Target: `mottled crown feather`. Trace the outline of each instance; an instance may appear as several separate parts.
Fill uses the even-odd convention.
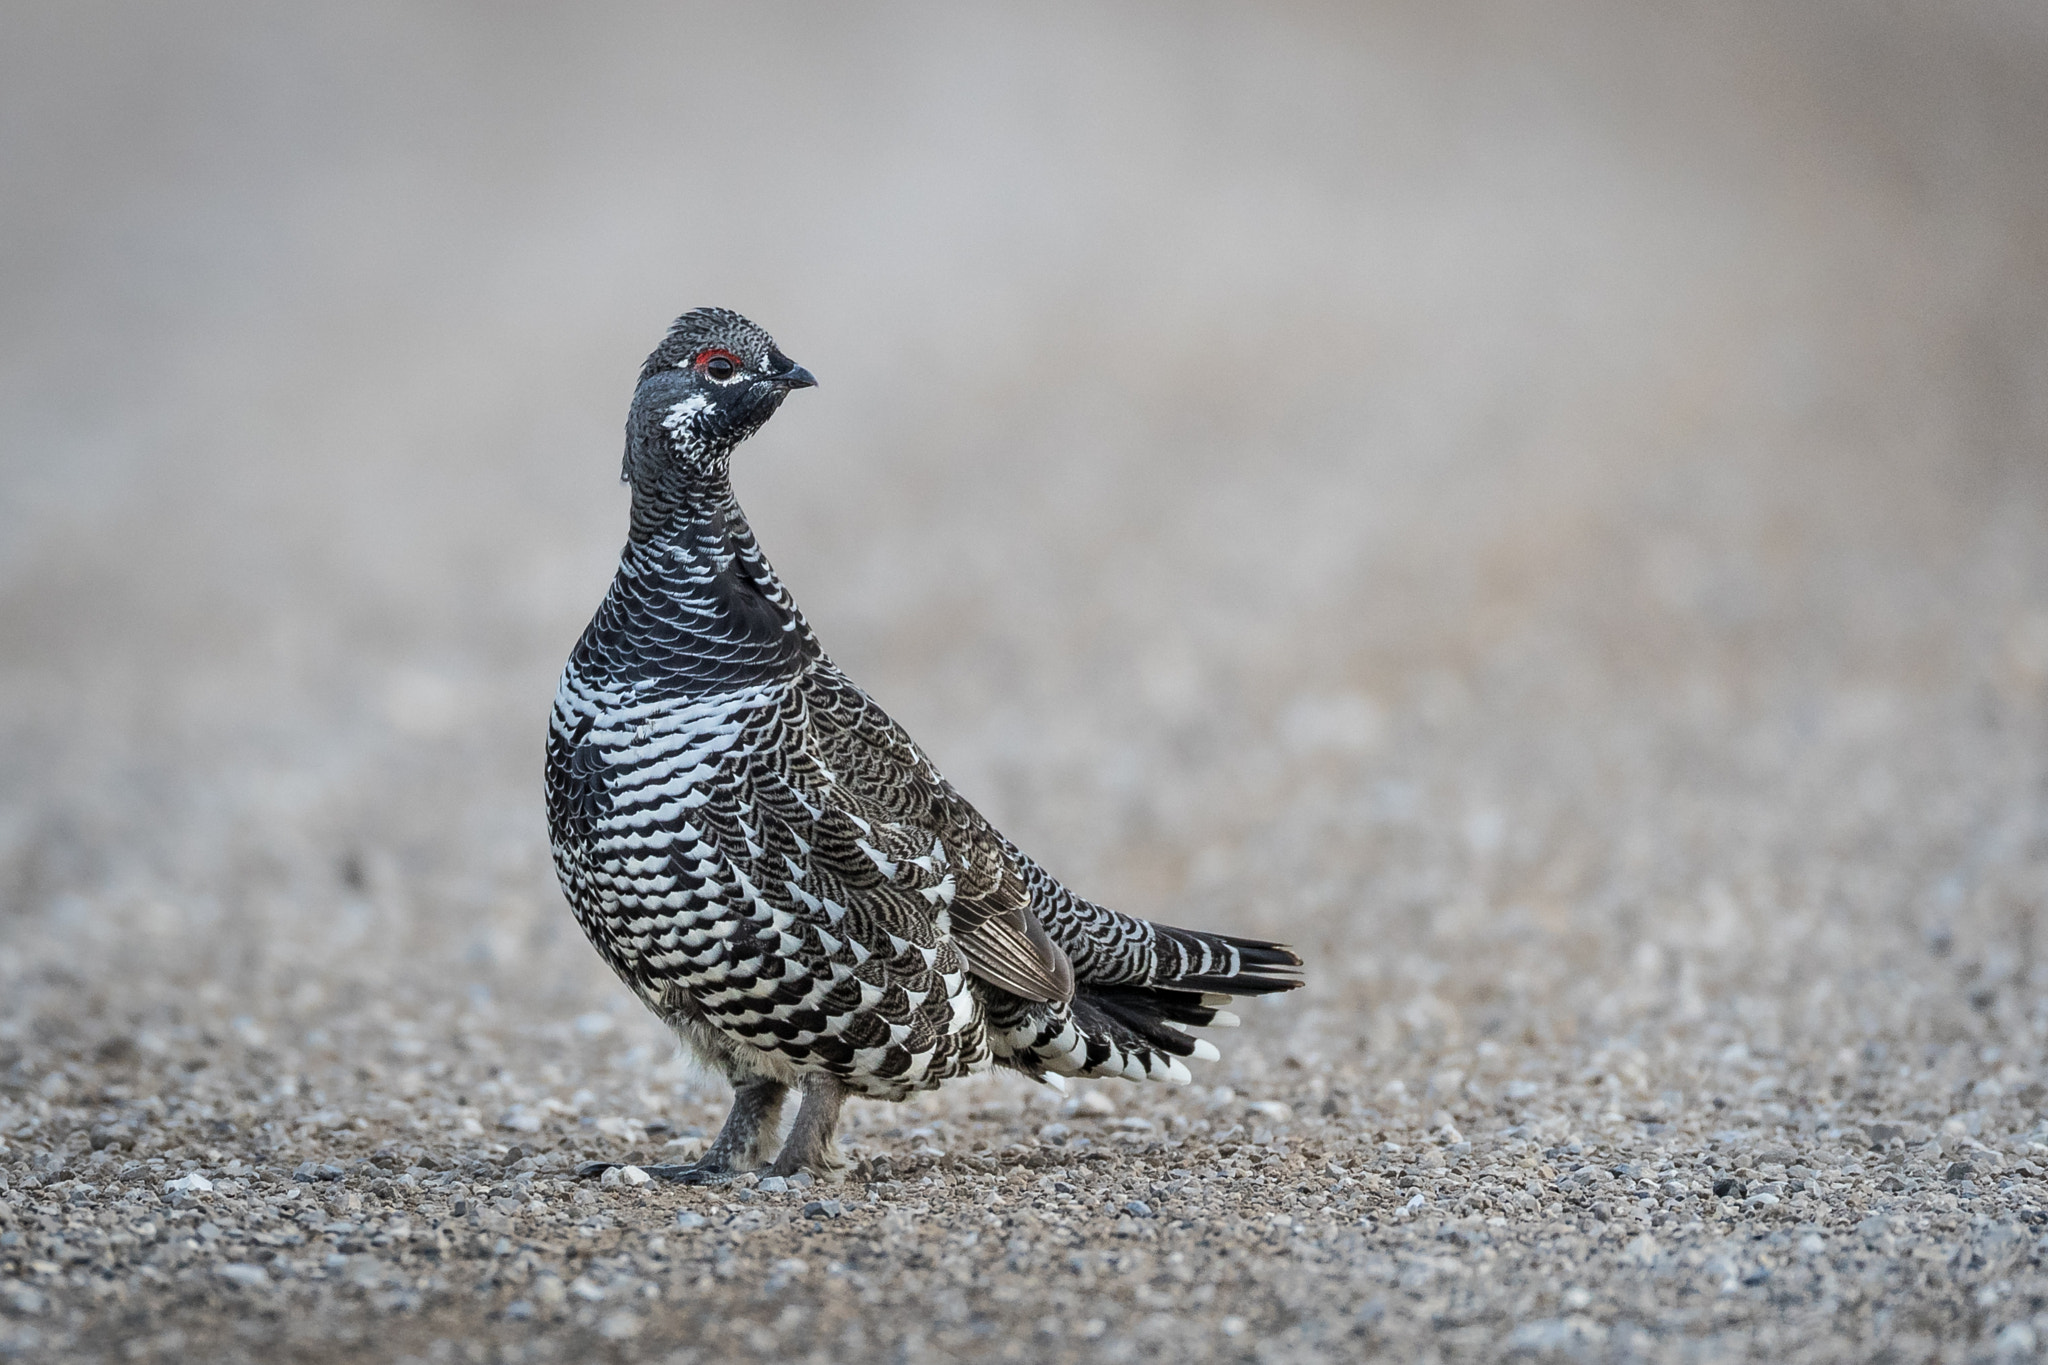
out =
[[[662,370],[685,365],[706,346],[720,346],[750,360],[758,360],[776,348],[773,339],[765,330],[738,313],[725,308],[697,308],[677,318],[662,341],[648,357],[639,376],[641,382]]]

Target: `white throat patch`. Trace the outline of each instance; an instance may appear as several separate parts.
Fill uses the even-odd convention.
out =
[[[660,425],[679,439],[690,420],[710,406],[710,399],[704,394],[694,394],[671,406]]]

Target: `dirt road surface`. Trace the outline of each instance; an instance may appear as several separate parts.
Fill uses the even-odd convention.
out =
[[[28,1361],[1468,1361],[2034,1361],[2048,1345],[2048,122],[2048,36],[2036,5],[1553,7],[687,10],[68,5],[10,18],[1,74],[0,365],[0,1358]],[[1083,892],[1136,913],[1293,941],[1309,961],[1306,990],[1254,1006],[1189,1088],[980,1079],[903,1106],[849,1106],[854,1179],[833,1186],[578,1184],[574,1162],[688,1156],[726,1102],[600,967],[553,887],[540,802],[541,731],[559,664],[606,583],[625,520],[615,461],[632,374],[670,316],[701,302],[743,308],[822,378],[741,453],[735,478],[762,539],[830,648],[1002,827]]]

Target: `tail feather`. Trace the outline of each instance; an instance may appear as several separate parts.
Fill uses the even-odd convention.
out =
[[[1209,960],[1223,959],[1214,968],[1186,971],[1170,978],[1170,984],[1181,989],[1234,996],[1270,994],[1295,989],[1303,984],[1299,971],[1303,960],[1292,948],[1282,944],[1221,934],[1204,933],[1157,925],[1162,945],[1194,941],[1203,947]]]
[[[1186,1082],[1192,1078],[1181,1058],[1215,1059],[1216,1048],[1191,1034],[1194,1028],[1234,1026],[1237,1018],[1223,1007],[1234,996],[1271,994],[1301,987],[1301,956],[1283,944],[1149,924],[1157,937],[1151,980],[1100,980],[1082,972],[1072,1002],[1065,1006],[1026,1005],[1014,1021],[990,1016],[999,1029],[998,1052],[1008,1064],[1035,1076],[1050,1073],[1086,1077],[1118,1076]]]
[[[1186,992],[1117,986],[1080,988],[1074,1003],[1075,1018],[1085,1033],[1119,1036],[1120,1041],[1151,1047],[1178,1057],[1194,1055],[1196,1039],[1185,1028],[1205,1026],[1215,1011],[1200,1004],[1200,996]]]

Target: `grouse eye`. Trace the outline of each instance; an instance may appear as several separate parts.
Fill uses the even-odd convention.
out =
[[[723,350],[713,349],[701,353],[696,359],[696,365],[714,381],[722,383],[729,382],[739,373],[741,366],[737,357]]]

